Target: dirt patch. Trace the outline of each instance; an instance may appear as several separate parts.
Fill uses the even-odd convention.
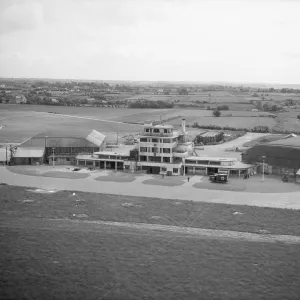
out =
[[[35,201],[36,200],[28,199],[22,199],[24,200],[19,200],[20,203],[34,203]]]
[[[138,204],[128,203],[123,203],[122,206],[128,208],[142,208],[143,206]]]
[[[204,229],[200,228],[184,227],[164,225],[152,224],[139,223],[117,222],[93,221],[84,221],[84,222],[92,224],[114,226],[132,228],[140,230],[165,231],[169,232],[173,232],[177,234],[190,235],[217,239],[224,238],[226,239],[241,240],[253,242],[285,243],[290,244],[300,244],[300,236],[284,235],[258,234],[254,233],[222,230]],[[55,221],[59,221],[56,218]]]
[[[33,193],[35,193],[50,194],[59,192],[59,190],[54,190],[38,189],[29,189],[25,190]]]

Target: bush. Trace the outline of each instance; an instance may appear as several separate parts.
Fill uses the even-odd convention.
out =
[[[220,110],[217,109],[213,111],[213,115],[216,117],[220,117],[221,115],[221,114]]]

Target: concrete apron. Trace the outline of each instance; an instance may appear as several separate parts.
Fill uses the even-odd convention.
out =
[[[154,186],[144,184],[140,182],[120,183],[122,182],[105,182],[83,179],[71,179],[30,176],[12,173],[4,167],[0,169],[0,182],[18,186],[31,187],[47,189],[75,191],[89,192],[130,196],[158,198],[178,200],[189,200],[212,203],[222,203],[236,205],[246,205],[262,207],[293,209],[300,209],[300,192],[288,193],[252,193],[214,190],[197,189],[190,186]]]

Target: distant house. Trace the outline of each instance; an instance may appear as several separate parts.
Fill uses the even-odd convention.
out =
[[[23,95],[12,95],[12,99],[11,99],[10,103],[15,104],[26,104],[27,102],[27,100],[25,96]]]
[[[59,103],[59,101],[57,99],[53,98],[50,100],[54,103]]]
[[[48,92],[52,95],[50,96],[61,96],[69,94],[69,92],[67,91],[57,90],[53,90]]]
[[[199,134],[196,139],[198,144],[203,143],[203,144],[207,144],[216,143],[222,140],[224,135],[224,133],[219,131],[209,131]]]

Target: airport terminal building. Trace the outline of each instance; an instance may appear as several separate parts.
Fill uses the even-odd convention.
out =
[[[194,150],[194,143],[188,140],[188,136],[185,127],[185,121],[183,118],[180,130],[175,128],[171,125],[156,123],[145,124],[143,130],[140,134],[138,142],[132,145],[114,145],[113,148],[106,144],[106,136],[95,130],[84,132],[67,134],[59,132],[48,132],[37,135],[19,145],[13,153],[11,160],[11,164],[22,165],[55,164],[56,165],[75,165],[79,167],[90,167],[98,169],[109,169],[117,171],[137,172],[138,171],[151,174],[180,175],[208,175],[216,173],[220,171],[227,171],[229,175],[241,176],[246,173],[251,174],[255,173],[255,167],[250,164],[240,162],[235,159],[211,157],[199,157]]]

